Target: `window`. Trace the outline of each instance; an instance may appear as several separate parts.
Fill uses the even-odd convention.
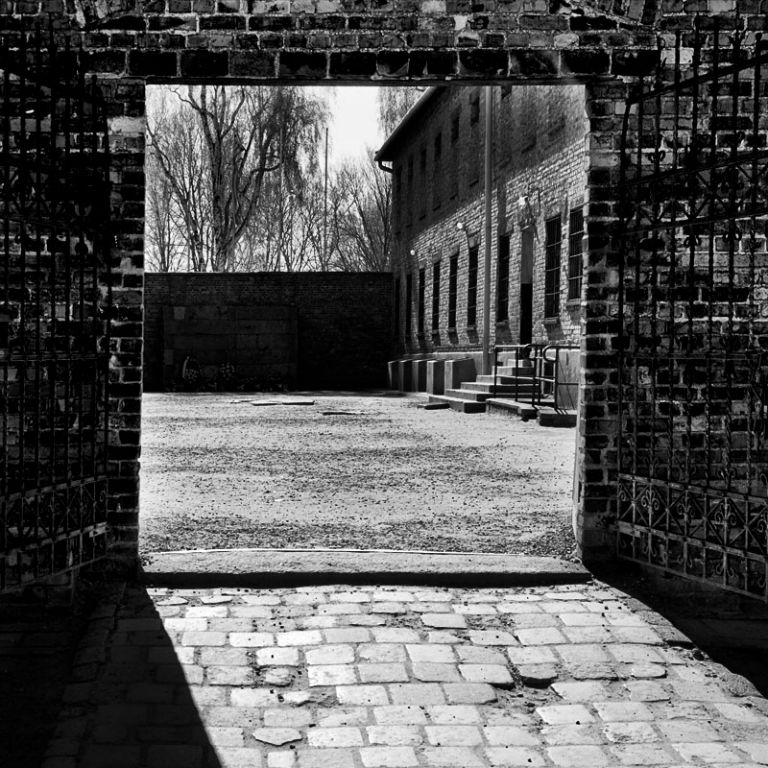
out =
[[[409,156],[407,163],[406,192],[405,209],[406,207],[406,225],[412,225],[412,212],[413,208],[412,203],[414,189],[413,188],[414,163],[413,156]]]
[[[451,124],[451,143],[454,144],[458,142],[460,133],[460,114],[458,111],[454,113]]]
[[[442,133],[438,132],[434,137],[433,152],[433,172],[432,176],[433,198],[433,208],[438,209],[441,204],[441,185],[443,176],[441,167],[442,161]]]
[[[511,84],[506,84],[501,86],[501,98],[503,99],[509,96],[511,92],[512,88]]]
[[[468,256],[468,278],[467,301],[467,324],[470,328],[476,326],[477,316],[477,289],[478,267],[478,246],[470,248]]]
[[[426,147],[422,147],[420,151],[419,164],[420,184],[419,197],[420,203],[419,218],[424,218],[426,215],[426,202],[427,196],[426,192],[427,186],[427,152]]]
[[[577,300],[581,298],[583,263],[583,243],[584,229],[583,208],[579,207],[571,210],[569,220],[569,251],[568,274],[568,300]]]
[[[507,321],[509,308],[509,286],[510,264],[510,236],[507,234],[499,237],[498,246],[497,273],[497,294],[496,317],[497,322]]]
[[[439,260],[433,263],[432,290],[432,320],[431,324],[433,333],[439,329],[440,323],[440,289],[441,263]]]
[[[454,330],[456,326],[457,302],[458,263],[458,253],[451,257],[449,265],[449,291],[448,322],[449,329]]]
[[[412,275],[407,273],[406,278],[405,316],[405,334],[407,339],[410,338],[412,330]]]
[[[393,202],[392,204],[394,229],[397,234],[400,230],[401,211],[403,206],[402,185],[402,167],[397,167],[394,172],[393,197]]]
[[[559,302],[561,259],[561,245],[562,231],[561,219],[559,215],[546,221],[545,260],[545,317],[550,318],[557,317],[559,313]]]
[[[479,122],[480,110],[480,95],[478,91],[470,97],[470,124],[475,124]]]
[[[417,332],[420,336],[424,336],[425,320],[425,269],[421,268],[419,271],[418,282],[418,294],[417,317]]]
[[[401,285],[400,278],[396,277],[394,281],[394,324],[396,337],[399,338],[400,334],[400,293]]]
[[[458,195],[459,156],[459,147],[457,146],[460,133],[460,114],[457,110],[452,119],[451,128],[451,143],[453,146],[450,163],[451,167],[449,187],[449,193],[451,200]]]

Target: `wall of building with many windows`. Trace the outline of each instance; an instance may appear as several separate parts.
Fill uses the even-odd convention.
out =
[[[490,310],[492,343],[577,342],[582,285],[587,136],[584,89],[580,86],[515,86],[434,88],[425,94],[379,151],[379,160],[391,165],[393,180],[393,219],[397,333],[402,353],[411,354],[464,352],[480,349],[484,317],[483,289],[485,282],[485,98],[492,98],[492,145]]]

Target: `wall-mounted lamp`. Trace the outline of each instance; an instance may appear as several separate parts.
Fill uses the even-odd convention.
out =
[[[415,257],[417,255],[417,251],[414,249],[410,249],[409,253],[411,257]]]
[[[460,232],[465,230],[465,226],[464,226],[463,222],[458,222],[456,225],[456,230]]]
[[[528,192],[520,194],[517,201],[519,221],[521,227],[525,227],[533,224],[541,209],[541,194],[539,190],[530,190],[529,188]]]

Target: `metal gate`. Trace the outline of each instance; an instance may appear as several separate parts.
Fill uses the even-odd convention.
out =
[[[618,555],[730,590],[768,599],[768,253],[766,246],[768,198],[768,45],[709,19],[698,24],[691,40],[677,37],[675,46],[660,46],[658,72],[642,82],[627,104],[622,139],[622,243],[620,321],[623,325],[619,389],[620,428],[619,447]]]
[[[106,553],[106,479],[109,271],[109,170],[105,115],[98,87],[84,78],[81,52],[55,43],[54,34],[37,32],[0,38],[0,184],[2,213],[0,283],[0,437],[2,444],[0,487],[0,591],[16,589],[24,584],[74,569]]]

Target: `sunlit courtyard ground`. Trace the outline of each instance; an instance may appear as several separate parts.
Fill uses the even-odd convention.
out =
[[[572,556],[574,548],[570,517],[576,430],[547,428],[498,415],[468,415],[446,410],[426,411],[412,398],[327,392],[300,394],[314,405],[252,405],[257,400],[288,399],[294,395],[186,394],[146,394],[144,400],[141,482],[141,545],[143,553],[162,550],[241,547],[333,547],[496,552]]]

